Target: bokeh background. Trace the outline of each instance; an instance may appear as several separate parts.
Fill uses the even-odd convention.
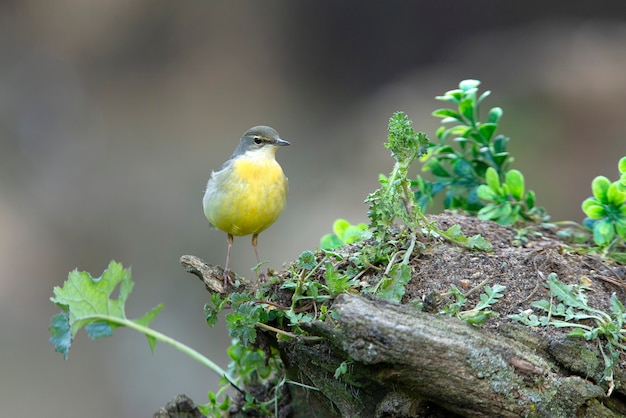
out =
[[[416,127],[433,137],[439,122],[429,112],[442,105],[433,97],[456,87],[461,79],[478,78],[493,94],[484,104],[505,108],[500,132],[512,137],[510,148],[530,187],[555,220],[583,220],[580,204],[590,193],[590,182],[596,174],[617,178],[616,162],[626,153],[626,15],[623,2],[465,1],[434,2],[289,1],[233,2],[146,0],[92,2],[73,0],[44,1],[25,0],[0,3],[0,402],[3,416],[94,417],[146,417],[180,392],[200,403],[217,387],[217,378],[192,360],[162,344],[152,356],[143,336],[122,328],[113,338],[92,342],[81,332],[65,362],[47,341],[49,318],[59,310],[47,300],[74,267],[99,275],[112,258],[132,267],[136,285],[128,305],[128,315],[135,318],[162,301],[166,306],[152,326],[200,350],[225,367],[229,338],[223,327],[207,329],[202,306],[209,299],[201,283],[177,264],[181,254],[193,254],[222,265],[226,250],[225,234],[209,228],[200,204],[208,175],[230,155],[242,133],[255,124],[271,124],[293,145],[279,150],[278,158],[290,180],[290,194],[284,215],[260,239],[261,256],[277,269],[304,250],[313,249],[338,216],[354,222],[366,221],[364,197],[376,187],[378,173],[390,171],[392,160],[384,146],[388,118],[396,109],[407,112]],[[242,275],[256,262],[247,237],[235,241],[232,267]]]

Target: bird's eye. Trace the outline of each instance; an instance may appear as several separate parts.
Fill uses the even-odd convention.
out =
[[[263,141],[260,137],[256,136],[258,137],[254,137],[254,143],[258,145],[262,144],[263,142]]]

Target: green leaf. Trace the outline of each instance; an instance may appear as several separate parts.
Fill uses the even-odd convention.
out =
[[[616,231],[618,235],[619,235],[623,238],[626,239],[626,218],[621,218],[616,221],[614,225]]]
[[[463,100],[462,100],[460,104],[459,105],[459,110],[462,116],[464,116],[468,120],[472,122],[474,122],[474,111],[475,113],[474,104],[474,100],[471,98],[467,98]]]
[[[430,169],[430,170],[434,176],[439,177],[445,178],[447,177],[451,177],[451,174],[446,170],[442,166],[437,159],[432,159],[425,165],[424,169]]]
[[[339,239],[340,241],[345,242],[344,235],[346,230],[351,226],[350,222],[344,219],[339,218],[334,221],[333,226],[333,231]]]
[[[127,320],[125,313],[125,303],[133,287],[130,269],[124,269],[121,264],[111,261],[108,267],[99,278],[94,278],[88,273],[75,270],[69,274],[63,287],[54,287],[54,297],[50,298],[63,312],[53,317],[50,331],[52,335],[50,342],[55,346],[55,350],[62,353],[65,359],[76,333],[83,327],[91,339],[97,339],[112,335],[114,330],[118,327],[135,325],[145,327],[153,320],[161,309],[161,304],[137,320]],[[152,351],[156,340],[146,333]],[[118,294],[118,299],[111,297],[117,288]]]
[[[432,115],[438,117],[447,118],[451,118],[459,122],[462,122],[462,118],[460,114],[452,109],[448,109],[442,108],[443,109],[438,109],[433,112]]]
[[[481,94],[481,95],[477,100],[476,102],[477,106],[479,104],[487,97],[491,94],[491,91],[486,91]]]
[[[586,215],[591,217],[588,213],[588,209],[593,206],[598,206],[602,207],[602,205],[595,197],[591,197],[586,199],[582,202],[581,207],[583,211]],[[593,219],[597,219],[599,218],[595,218]]]
[[[485,288],[485,292],[480,295],[480,299],[476,306],[473,310],[480,311],[488,308],[497,301],[504,296],[502,292],[505,290],[505,287],[500,285],[494,285],[493,288],[487,285]]]
[[[607,191],[607,203],[617,207],[622,205],[626,200],[626,193],[622,193],[618,188],[618,182],[613,182],[615,183],[611,183]]]
[[[350,244],[359,241],[361,241],[366,234],[367,230],[367,224],[362,223],[355,225],[350,225],[344,232],[343,240],[346,244]]]
[[[482,83],[478,80],[474,79],[467,79],[460,82],[459,85],[460,90],[467,92],[469,90],[477,88]]]
[[[498,107],[495,107],[490,110],[488,114],[487,121],[488,123],[497,124],[502,116],[503,112],[502,108]]]
[[[349,283],[349,278],[345,275],[341,274],[334,266],[331,262],[327,262],[324,277],[325,281],[332,296],[335,296],[345,291],[350,287]]]
[[[148,312],[143,316],[135,320],[134,322],[146,327],[153,321],[164,306],[163,304],[160,304]],[[154,353],[156,346],[156,339],[152,336],[146,333],[146,337],[150,348],[153,353]]]
[[[447,92],[442,96],[436,96],[435,99],[443,101],[453,102],[454,103],[458,103],[461,99],[463,96],[463,91],[458,89],[454,89]]]
[[[550,312],[551,310],[551,305],[549,301],[545,300],[541,300],[533,302],[531,304],[532,307],[536,307],[543,310],[547,312]]]
[[[327,251],[336,249],[342,247],[343,243],[334,233],[328,233],[323,236],[320,240],[320,248]]]
[[[100,338],[107,337],[113,335],[113,328],[106,322],[94,322],[85,326],[85,330],[88,335],[92,340],[96,340]],[[152,349],[152,343],[151,346]]]
[[[566,335],[569,337],[585,337],[585,330],[584,330],[581,328],[575,328]]]
[[[565,305],[580,309],[586,309],[587,305],[573,291],[573,285],[567,285],[557,279],[557,273],[550,273],[547,278],[547,280],[550,290],[555,298],[564,303]]]
[[[55,351],[61,353],[66,360],[72,343],[72,339],[70,331],[69,321],[69,317],[66,312],[62,312],[55,315],[51,318],[51,325],[49,329],[51,335],[49,342],[55,347]]]
[[[75,270],[69,274],[68,278],[63,287],[54,287],[55,296],[50,299],[65,312],[69,312],[69,320],[71,337],[74,338],[78,330],[88,324],[101,320],[100,314],[116,318],[125,319],[124,304],[133,286],[130,276],[130,270],[123,269],[122,265],[112,261],[107,269],[100,278],[94,278],[88,273]],[[110,299],[113,292],[119,284],[119,299]],[[117,323],[112,326],[119,326]]]
[[[483,123],[478,127],[478,131],[480,134],[484,139],[483,143],[488,143],[491,139],[497,128],[497,124],[493,123]]]
[[[498,195],[501,195],[502,193],[501,185],[497,171],[493,167],[489,167],[485,173],[485,180],[488,187]]]
[[[302,269],[309,270],[313,269],[317,263],[315,258],[315,254],[311,251],[306,250],[299,255],[298,260],[297,267]],[[333,235],[335,239],[338,237]],[[332,235],[331,233],[327,235]],[[326,249],[328,248],[323,248]]]
[[[595,223],[593,232],[594,238],[595,243],[600,246],[604,246],[610,244],[613,239],[615,235],[615,229],[612,222],[608,219],[602,219]]]
[[[469,238],[467,242],[467,247],[472,250],[486,251],[489,252],[493,250],[492,244],[486,239],[482,235],[476,234]]]
[[[405,286],[411,281],[411,267],[405,264],[395,264],[389,272],[388,277],[382,279],[382,282],[378,292],[378,297],[399,303],[404,295],[405,291]]]
[[[526,205],[529,210],[534,208],[535,206],[535,194],[531,189],[526,195],[525,201]]]
[[[618,163],[618,168],[620,173],[626,173],[626,156],[620,159]]]
[[[524,189],[525,187],[524,182],[524,178],[521,172],[517,170],[513,169],[507,172],[505,178],[505,182],[509,189],[510,194],[518,201],[522,201],[524,194]]]
[[[473,180],[477,178],[477,175],[472,166],[467,160],[459,159],[453,163],[453,171],[459,178],[469,180]]]
[[[592,182],[592,192],[595,197],[602,203],[607,203],[607,195],[609,187],[611,183],[609,179],[603,176],[597,176]]]
[[[494,202],[497,201],[499,196],[488,186],[483,184],[483,185],[478,186],[477,191],[478,197],[483,200],[488,201]]]
[[[257,335],[256,330],[256,323],[260,321],[260,316],[262,307],[251,302],[241,304],[238,308],[237,311],[227,314],[225,318],[227,322],[230,336],[239,339],[243,346],[247,346],[254,343]]]

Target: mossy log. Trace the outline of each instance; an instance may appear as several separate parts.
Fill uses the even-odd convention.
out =
[[[601,417],[626,416],[626,378],[623,359],[618,360],[612,383],[604,379],[606,366],[600,348],[604,341],[565,337],[568,331],[551,327],[529,328],[510,319],[508,315],[531,308],[531,302],[545,297],[545,277],[553,272],[566,284],[587,283],[590,306],[609,312],[609,296],[615,292],[624,304],[626,294],[624,280],[626,269],[574,251],[547,230],[528,230],[524,236],[519,231],[471,218],[446,214],[430,218],[442,229],[459,223],[467,236],[479,233],[493,244],[493,252],[472,252],[441,240],[429,240],[422,251],[411,259],[412,281],[407,285],[402,304],[388,302],[367,294],[340,293],[332,303],[333,321],[304,323],[299,326],[311,335],[323,337],[321,342],[304,338],[278,341],[270,331],[258,329],[259,340],[278,347],[290,380],[317,388],[313,390],[290,384],[284,386],[291,392],[283,397],[290,401],[280,412],[279,416],[308,417],[342,416],[347,417]],[[446,302],[441,298],[452,285],[464,290],[470,307],[476,302],[484,283],[506,286],[503,298],[491,307],[498,315],[482,327],[470,325],[454,317],[438,314]],[[221,268],[209,266],[196,257],[184,256],[181,261],[188,271],[198,276],[210,292],[228,292],[221,278]],[[335,378],[336,369],[342,364],[349,365],[345,374]],[[423,301],[424,312],[411,305],[410,301]],[[292,296],[276,294],[277,298],[289,302]],[[236,416],[248,416],[239,411]]]
[[[321,322],[309,324],[309,333],[326,337],[327,343],[313,345],[296,341],[281,345],[294,378],[321,389],[318,395],[326,406],[325,413],[340,416],[425,416],[427,410],[442,409],[461,416],[484,417],[504,417],[537,416],[543,417],[614,416],[613,412],[599,402],[605,395],[605,389],[579,376],[563,374],[545,355],[542,347],[530,338],[525,341],[529,346],[508,337],[484,331],[455,318],[419,312],[409,306],[394,304],[358,295],[342,294],[336,298],[333,308],[338,315],[338,325],[333,327]],[[333,375],[336,368],[345,360],[353,362],[344,379],[335,379]]]

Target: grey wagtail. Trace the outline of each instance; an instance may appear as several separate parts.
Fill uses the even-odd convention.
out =
[[[288,141],[281,139],[277,131],[267,126],[256,126],[245,132],[233,154],[221,167],[218,171],[212,171],[203,199],[204,213],[211,225],[227,233],[228,246],[224,276],[224,283],[230,280],[229,262],[234,236],[244,236],[252,234],[252,244],[258,263],[260,263],[257,246],[259,234],[273,224],[283,211],[288,191],[288,181],[275,157],[276,150],[280,146],[291,145]]]

